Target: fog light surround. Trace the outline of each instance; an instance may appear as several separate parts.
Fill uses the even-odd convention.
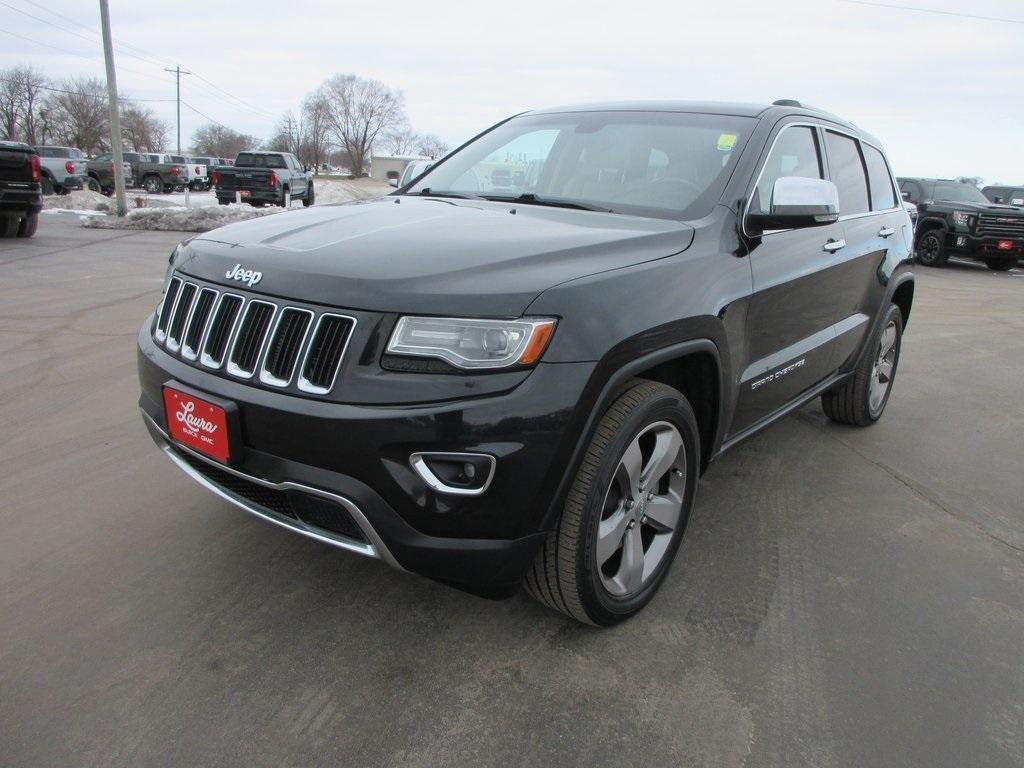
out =
[[[466,496],[479,496],[487,491],[494,477],[496,469],[496,458],[490,454],[453,452],[417,452],[410,456],[410,466],[429,487],[436,492],[449,495]]]

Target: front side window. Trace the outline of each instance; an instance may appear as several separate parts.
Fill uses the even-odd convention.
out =
[[[772,198],[775,182],[781,177],[794,177],[822,179],[823,176],[815,129],[808,126],[793,126],[784,129],[778,136],[764,165],[751,201],[750,214],[769,214],[771,210]]]
[[[841,215],[854,215],[870,211],[866,176],[857,141],[847,136],[827,130],[826,135],[832,178],[838,189]]]
[[[871,198],[871,209],[877,211],[890,209],[895,207],[896,201],[889,170],[885,159],[880,151],[874,147],[867,144],[862,144],[863,153],[870,186]]]
[[[519,202],[600,209],[625,214],[675,219],[691,219],[707,215],[719,200],[734,165],[756,120],[744,117],[690,113],[613,111],[561,113],[519,116],[501,124],[435,166],[404,194],[453,194]]]

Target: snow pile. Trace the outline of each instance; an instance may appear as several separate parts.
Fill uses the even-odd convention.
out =
[[[340,203],[377,197],[385,195],[394,190],[386,183],[365,178],[357,180],[320,179],[314,179],[315,200],[317,205]]]
[[[110,216],[82,216],[82,225],[87,228],[205,232],[229,224],[279,212],[276,208],[254,208],[246,204],[240,205],[233,204],[226,206],[211,206],[188,208],[182,206],[151,208],[140,208],[129,211],[125,217],[121,218]]]
[[[43,209],[109,212],[113,210],[113,204],[111,199],[97,192],[86,189],[72,191],[65,195],[48,195],[43,197]],[[133,206],[133,201],[129,199],[129,207]]]

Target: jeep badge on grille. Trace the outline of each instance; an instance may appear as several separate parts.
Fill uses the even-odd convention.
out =
[[[245,283],[251,288],[262,280],[262,273],[258,271],[243,269],[241,264],[235,264],[237,265],[226,273],[226,278]]]

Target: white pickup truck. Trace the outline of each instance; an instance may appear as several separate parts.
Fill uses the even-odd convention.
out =
[[[187,166],[188,170],[188,186],[193,191],[203,191],[210,188],[207,167],[203,164],[195,161],[193,158],[179,155],[169,155],[171,162],[183,164]]]

